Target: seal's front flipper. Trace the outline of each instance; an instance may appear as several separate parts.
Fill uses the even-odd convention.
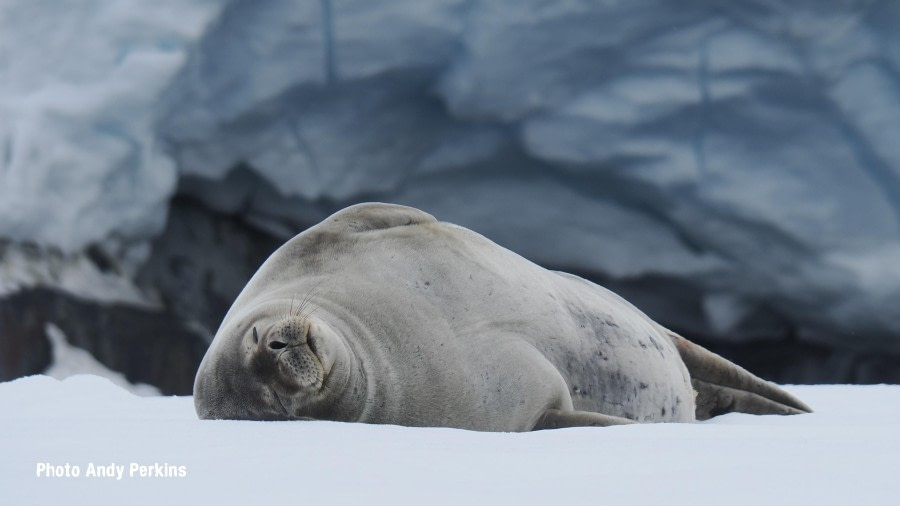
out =
[[[533,430],[540,430],[573,427],[603,427],[617,425],[635,424],[634,420],[591,412],[581,411],[567,411],[556,409],[547,409],[535,425]]]

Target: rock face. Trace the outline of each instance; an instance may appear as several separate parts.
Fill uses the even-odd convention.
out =
[[[70,343],[86,351],[109,368],[122,372],[130,382],[152,384],[165,394],[190,394],[193,377],[208,344],[199,334],[165,313],[113,303],[99,304],[56,291],[40,288],[25,290],[0,300],[0,345],[4,346],[0,365],[0,381],[42,372],[51,365],[45,323],[56,322],[63,328]]]
[[[760,364],[756,371],[786,381],[899,381],[891,372],[900,361],[900,33],[900,5],[894,2],[736,1],[549,2],[493,0],[310,1],[70,2],[63,10],[53,2],[12,0],[0,10],[0,237],[69,258],[107,262],[136,294],[124,303],[163,313],[203,335],[213,333],[221,314],[262,259],[280,242],[347,204],[374,199],[411,205],[477,231],[543,265],[579,273],[616,289],[657,319],[738,359]],[[22,282],[7,264],[0,287],[16,285],[1,300],[46,286],[107,309],[96,283]],[[757,359],[760,348],[798,361]]]

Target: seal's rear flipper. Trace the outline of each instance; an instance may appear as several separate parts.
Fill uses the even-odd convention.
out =
[[[576,427],[603,427],[616,425],[635,424],[633,420],[591,412],[581,411],[567,411],[556,409],[547,409],[535,425],[533,430],[555,429],[559,428]]]
[[[671,331],[665,330],[675,345],[690,374],[693,388],[697,391],[696,408],[696,419],[703,420],[730,412],[741,412],[753,414],[776,414],[785,415],[813,412],[806,404],[777,386],[762,379],[721,357],[691,342]]]

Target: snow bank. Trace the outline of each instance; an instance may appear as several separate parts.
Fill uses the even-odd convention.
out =
[[[97,261],[91,258],[90,253],[66,254],[56,250],[0,241],[0,297],[20,291],[36,287],[52,288],[76,296],[107,303],[121,302],[136,306],[153,306],[147,298],[129,277],[125,273],[105,271],[99,267]]]
[[[38,376],[0,384],[0,453],[0,487],[6,502],[17,504],[59,504],[77,500],[94,504],[208,503],[219,504],[290,502],[309,504],[551,504],[595,502],[614,504],[895,504],[896,458],[900,453],[900,386],[821,386],[788,388],[815,408],[817,413],[793,417],[728,415],[704,423],[573,429],[521,434],[505,434],[322,422],[197,421],[190,398],[138,398],[95,376],[76,376],[62,382]],[[184,466],[185,477],[129,477],[130,464],[165,470]],[[36,477],[39,463],[81,468],[79,478]],[[89,465],[125,465],[122,479],[85,477]]]

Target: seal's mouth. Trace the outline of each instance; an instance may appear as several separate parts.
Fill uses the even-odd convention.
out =
[[[319,390],[322,386],[327,373],[324,363],[313,347],[302,344],[294,344],[281,347],[275,357],[275,361],[279,373],[289,384],[302,391]]]
[[[278,393],[274,388],[270,388],[271,392],[272,392],[273,396],[280,407],[285,416],[289,418],[291,414],[281,399]]]
[[[279,377],[275,384],[269,387],[275,400],[274,408],[279,408],[285,420],[313,420],[313,418],[299,415],[302,411],[307,409],[317,398],[325,383],[325,376],[321,362],[317,355],[308,349],[304,349],[302,344],[286,346],[275,358],[276,364],[276,373]]]

